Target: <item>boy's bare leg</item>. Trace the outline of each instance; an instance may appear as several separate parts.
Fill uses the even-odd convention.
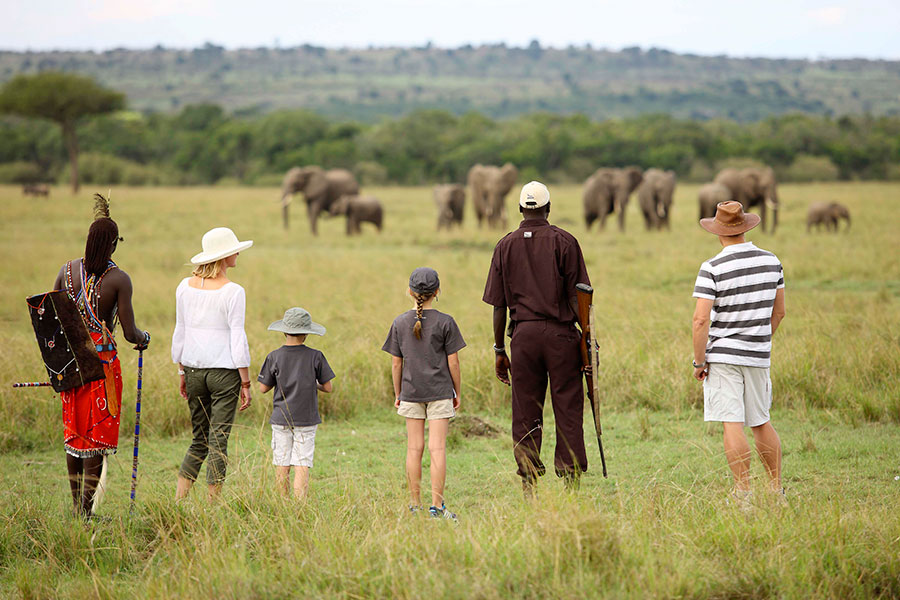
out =
[[[743,430],[743,423],[729,422],[723,422],[724,431],[723,436],[726,458],[734,476],[734,486],[736,490],[745,491],[750,490],[749,479],[749,472],[751,451]]]
[[[781,463],[782,455],[780,439],[776,431],[769,421],[764,424],[752,428],[756,449],[765,467],[770,479],[770,490],[780,492],[782,488],[781,481]]]
[[[194,481],[183,476],[179,475],[177,480],[176,489],[176,494],[175,499],[180,500],[186,497],[189,493],[193,485]]]
[[[418,419],[406,418],[407,431],[408,439],[406,461],[406,470],[410,493],[411,503],[414,507],[421,505],[420,489],[422,465],[422,458],[424,450],[424,434],[425,424],[424,419]]]
[[[309,467],[303,466],[293,466],[294,474],[293,489],[294,497],[300,500],[304,500],[306,497],[308,492],[309,474]]]
[[[288,495],[289,489],[289,484],[288,479],[290,470],[290,466],[275,466],[276,480],[276,490],[283,495]]]
[[[429,421],[429,439],[428,443],[431,460],[430,471],[432,494],[432,505],[440,508],[444,503],[444,490],[446,471],[446,441],[449,425],[449,419],[435,419]]]

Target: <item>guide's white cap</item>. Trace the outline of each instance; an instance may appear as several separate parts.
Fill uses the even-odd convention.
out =
[[[526,209],[534,209],[542,207],[549,203],[550,199],[550,194],[548,188],[543,184],[537,181],[531,181],[523,186],[520,194],[520,198],[519,202],[520,206]]]

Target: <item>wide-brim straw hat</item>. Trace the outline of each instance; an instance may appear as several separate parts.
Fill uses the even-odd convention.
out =
[[[294,307],[287,310],[284,314],[283,319],[276,321],[269,325],[268,330],[281,332],[292,335],[297,335],[312,334],[322,336],[326,334],[326,328],[320,324],[313,322],[308,311],[299,307]]]
[[[760,222],[760,216],[754,213],[744,213],[742,203],[735,201],[728,201],[717,204],[715,217],[701,219],[699,223],[702,228],[711,233],[723,236],[733,236],[742,234],[757,226]]]
[[[191,263],[195,265],[200,265],[210,263],[235,254],[247,249],[253,245],[253,240],[239,241],[232,229],[225,227],[217,227],[205,233],[201,241],[203,251],[197,254],[191,258]]]

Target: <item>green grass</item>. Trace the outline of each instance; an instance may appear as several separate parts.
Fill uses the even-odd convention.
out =
[[[585,233],[579,219],[580,191],[576,186],[554,186],[552,220],[579,236],[594,285],[604,356],[599,377],[610,479],[598,476],[596,451],[586,431],[591,468],[577,497],[568,496],[554,477],[544,478],[536,504],[523,505],[510,450],[508,390],[493,379],[489,309],[480,299],[491,251],[501,233],[476,230],[469,211],[463,231],[437,234],[429,189],[375,188],[387,209],[385,232],[346,239],[341,221],[322,222],[318,239],[310,237],[298,201],[291,233],[279,227],[274,189],[113,189],[113,213],[126,239],[114,258],[134,279],[137,323],[153,333],[153,346],[145,353],[140,486],[135,517],[126,516],[136,356],[123,350],[126,393],[120,452],[112,461],[111,490],[101,512],[112,519],[85,530],[65,515],[68,505],[58,397],[45,390],[12,391],[9,382],[44,378],[23,298],[48,289],[64,259],[80,256],[90,217],[89,189],[77,199],[57,187],[49,200],[22,200],[16,187],[0,187],[0,248],[5,261],[0,297],[0,486],[0,594],[15,597],[428,597],[900,597],[900,482],[896,454],[900,436],[900,269],[898,262],[898,184],[782,185],[783,210],[778,235],[749,234],[757,244],[777,253],[785,265],[788,315],[775,340],[773,422],[783,438],[790,506],[778,509],[764,500],[760,462],[753,458],[759,508],[748,520],[723,504],[730,484],[718,427],[702,423],[700,386],[689,377],[691,292],[699,262],[718,252],[717,241],[696,226],[696,185],[678,187],[671,233],[645,233],[634,203],[629,207],[627,232]],[[304,306],[329,332],[315,341],[338,374],[335,393],[324,397],[310,502],[301,507],[276,496],[269,452],[268,397],[256,394],[253,408],[239,417],[229,450],[233,461],[222,501],[210,507],[199,494],[178,506],[172,500],[176,469],[188,443],[189,419],[169,356],[175,289],[207,228],[226,224],[256,245],[241,256],[232,277],[248,290],[247,329],[255,369],[280,338],[264,328],[292,305]],[[388,359],[379,349],[393,316],[411,306],[404,294],[409,271],[425,263],[440,271],[444,290],[437,307],[455,316],[470,346],[461,352],[464,413],[480,415],[503,430],[497,438],[468,438],[454,425],[449,440],[448,504],[462,516],[460,526],[407,518],[402,420],[392,414]],[[828,198],[848,204],[854,219],[850,233],[806,235],[803,223],[807,204]],[[544,453],[552,451],[552,417]]]

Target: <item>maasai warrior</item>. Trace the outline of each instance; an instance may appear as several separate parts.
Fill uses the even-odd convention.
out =
[[[89,230],[83,258],[67,262],[60,270],[54,283],[54,290],[65,289],[74,300],[95,344],[107,378],[61,392],[65,446],[70,484],[76,514],[91,516],[94,506],[94,498],[107,455],[115,453],[118,445],[122,384],[121,371],[114,335],[116,320],[121,323],[125,340],[135,344],[135,349],[145,349],[149,343],[151,335],[135,326],[132,304],[132,284],[129,276],[110,259],[120,239],[117,223],[109,217],[109,201],[96,193],[95,198],[94,221]]]

